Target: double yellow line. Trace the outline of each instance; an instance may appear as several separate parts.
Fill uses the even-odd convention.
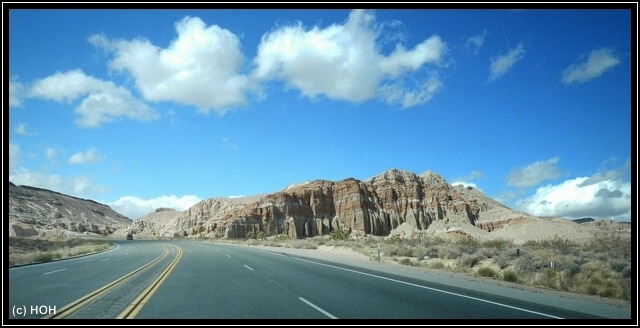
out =
[[[170,273],[182,257],[183,252],[180,247],[175,246],[177,249],[178,254],[171,264],[139,295],[135,298],[133,302],[126,307],[116,318],[119,319],[130,319],[134,318],[159,287],[166,278]]]
[[[61,319],[66,317],[77,311],[88,304],[98,299],[113,288],[131,278],[145,269],[153,265],[167,255],[168,251],[167,246],[163,246],[163,251],[161,255],[148,263],[120,278],[64,306],[54,314],[43,317],[43,319]],[[181,259],[183,252],[179,246],[169,245],[177,249],[177,256],[172,262],[142,293],[135,298],[133,302],[126,307],[117,317],[118,319],[125,318],[134,318],[165,279]]]

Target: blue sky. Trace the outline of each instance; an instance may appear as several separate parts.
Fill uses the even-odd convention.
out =
[[[337,181],[350,177],[365,180],[394,167],[419,174],[430,169],[451,183],[471,185],[511,208],[542,216],[610,218],[629,222],[631,215],[631,110],[631,63],[638,63],[631,50],[631,10],[434,10],[318,10],[26,10],[9,11],[9,117],[8,128],[9,180],[15,184],[35,186],[104,203],[133,220],[162,206],[183,210],[206,198],[247,196],[279,191],[292,184],[318,179]]]

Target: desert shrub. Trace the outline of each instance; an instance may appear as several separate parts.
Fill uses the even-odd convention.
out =
[[[316,249],[319,247],[315,243],[309,240],[300,239],[298,240],[293,240],[291,243],[291,247],[297,249]]]
[[[479,241],[475,238],[471,236],[463,236],[456,241],[456,244],[460,246],[462,253],[472,254],[473,253],[477,250],[480,245]]]
[[[542,273],[537,281],[535,281],[535,284],[546,287],[553,288],[557,288],[557,273],[554,269],[550,268],[546,268]]]
[[[36,262],[46,262],[61,258],[61,257],[60,253],[56,252],[39,252],[33,257],[33,261]]]
[[[518,282],[519,279],[518,278],[517,273],[512,270],[507,270],[503,272],[503,280],[511,282]]]
[[[504,248],[499,251],[498,254],[493,257],[492,260],[500,269],[503,269],[510,265],[516,258],[517,256],[515,250],[509,249]]]
[[[279,235],[275,236],[274,240],[279,241],[286,241],[291,240],[291,237],[287,235],[283,234],[277,234]]]
[[[461,267],[468,267],[470,268],[474,266],[480,262],[483,258],[477,255],[471,254],[463,254],[462,256],[457,259],[456,263]]]
[[[425,248],[425,253],[424,255],[429,257],[430,258],[440,258],[440,254],[439,247],[437,246],[429,246]]]
[[[631,263],[625,260],[619,259],[612,259],[609,263],[609,267],[610,267],[612,271],[619,273],[623,278],[630,278],[631,274]]]
[[[384,239],[384,243],[387,244],[408,244],[408,243],[407,239],[405,239],[398,235],[394,235]]]
[[[432,269],[436,269],[441,270],[445,268],[445,264],[442,261],[438,260],[439,261],[434,261],[429,263],[427,266]]]
[[[339,227],[340,228],[333,229],[330,233],[331,239],[336,240],[345,240],[349,238],[350,236],[350,232],[346,229]]]
[[[388,256],[400,256],[411,257],[413,256],[413,252],[412,248],[397,244],[386,244],[381,247],[382,252]]]
[[[598,254],[606,254],[614,258],[618,258],[631,259],[631,240],[627,237],[616,235],[614,236],[593,238],[582,245],[582,250]]]
[[[504,239],[491,239],[493,240],[488,240],[482,243],[482,246],[486,247],[491,248],[499,249],[511,246],[513,246],[513,241]]]
[[[479,276],[486,277],[496,277],[498,274],[495,270],[489,267],[482,267],[476,271]]]
[[[407,257],[403,258],[399,261],[400,264],[405,265],[411,265],[411,261],[410,258],[405,258]]]
[[[533,251],[517,257],[513,264],[515,270],[520,273],[526,273],[539,272],[550,265],[549,256],[548,252],[542,251]]]
[[[414,257],[418,259],[425,259],[425,257],[429,258],[429,255],[425,246],[420,245],[413,247],[411,250],[412,257]]]
[[[453,244],[448,244],[440,247],[439,248],[439,253],[438,257],[440,258],[449,259],[456,259],[463,255],[462,248],[457,245]]]
[[[564,268],[563,272],[568,276],[573,276],[577,274],[581,271],[581,264],[576,261],[572,261],[574,262],[567,263]]]
[[[550,251],[555,251],[562,254],[567,254],[573,250],[578,248],[578,244],[566,238],[561,237],[556,235],[557,236],[550,237],[540,240],[530,240],[524,243],[524,247],[525,246],[535,249],[544,249]]]

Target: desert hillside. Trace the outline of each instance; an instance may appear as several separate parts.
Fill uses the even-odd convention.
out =
[[[237,239],[261,233],[268,237],[282,235],[294,239],[327,235],[337,229],[344,229],[355,235],[389,236],[394,235],[407,236],[418,233],[429,233],[453,238],[469,235],[481,240],[494,239],[512,239],[516,244],[555,236],[575,240],[582,240],[597,234],[622,232],[630,233],[630,225],[608,220],[580,223],[562,218],[541,218],[511,209],[488,197],[475,188],[449,185],[442,177],[428,170],[420,175],[411,172],[391,169],[364,181],[349,178],[339,181],[316,180],[289,186],[280,191],[264,195],[240,198],[211,198],[198,203],[184,211],[161,209],[140,218],[116,233],[132,232],[140,238],[200,236],[200,237]]]
[[[118,229],[130,225],[132,220],[116,212],[106,205],[90,200],[73,197],[49,190],[27,186],[20,186],[10,183],[9,188],[9,216],[8,225],[10,237],[30,237],[60,235],[84,235],[89,234],[110,235]]]

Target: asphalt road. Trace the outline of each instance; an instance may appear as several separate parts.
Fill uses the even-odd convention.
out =
[[[564,304],[556,298],[544,299],[544,295],[518,290],[511,291],[490,286],[426,278],[422,276],[398,274],[377,267],[375,262],[365,266],[301,256],[285,249],[272,251],[255,247],[217,243],[182,241],[117,241],[117,247],[99,254],[55,262],[9,269],[9,298],[4,310],[10,319],[32,319],[60,315],[68,305],[113,283],[70,314],[66,318],[105,319],[123,316],[139,319],[163,319],[184,324],[186,319],[296,319],[305,320],[338,319],[366,319],[381,323],[385,320],[410,319],[415,321],[437,319],[470,320],[484,319],[499,320],[522,320],[567,319],[630,318],[629,309],[603,309],[601,304],[593,304],[593,308],[569,300]],[[123,277],[146,265],[138,274]]]

